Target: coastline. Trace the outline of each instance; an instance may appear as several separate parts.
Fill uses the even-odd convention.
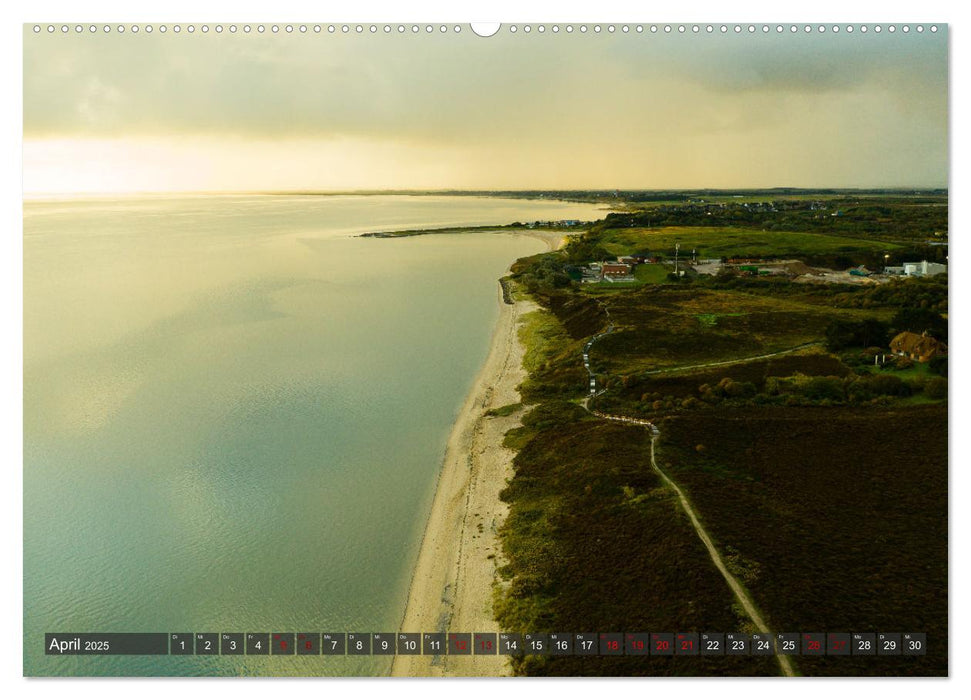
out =
[[[500,309],[487,358],[461,409],[449,437],[435,493],[413,573],[400,630],[410,632],[497,632],[492,610],[493,589],[500,555],[497,533],[509,510],[498,495],[513,475],[513,451],[501,446],[505,432],[519,425],[523,409],[506,416],[486,416],[488,410],[520,402],[517,386],[527,377],[522,365],[524,350],[518,336],[520,316],[537,308],[533,301],[517,300],[512,304],[503,303],[501,291],[497,287],[497,299]],[[405,677],[452,676],[509,676],[509,656],[395,655],[389,675]],[[553,251],[561,245],[563,236],[539,236]]]
[[[475,226],[471,227],[452,227],[432,229],[397,230],[356,234],[356,237],[367,238],[406,238],[418,236],[437,235],[450,235],[468,233],[480,233],[522,235],[540,240],[547,244],[550,250],[556,250],[563,246],[571,235],[581,233],[586,229],[574,230],[551,228],[526,228],[487,226]]]

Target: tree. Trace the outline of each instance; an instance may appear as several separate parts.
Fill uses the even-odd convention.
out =
[[[947,320],[939,313],[929,308],[911,308],[900,309],[891,320],[891,325],[897,332],[908,331],[919,334],[925,332],[940,340],[947,342],[948,330]]]
[[[826,346],[829,351],[834,352],[851,347],[867,347],[876,346],[883,347],[887,345],[889,338],[889,328],[887,323],[874,318],[870,318],[859,321],[836,319],[831,322],[825,330]]]
[[[928,363],[928,368],[931,373],[938,375],[942,377],[947,377],[948,371],[948,359],[946,355],[939,355],[930,359]]]
[[[594,262],[613,258],[605,248],[595,241],[580,239],[573,239],[568,245],[566,249],[567,256],[569,263],[579,264],[589,262]]]

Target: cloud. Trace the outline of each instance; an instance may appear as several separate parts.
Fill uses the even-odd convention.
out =
[[[382,154],[421,153],[440,160],[421,171],[472,183],[462,169],[483,168],[478,182],[518,182],[530,188],[538,177],[579,186],[645,186],[667,172],[672,180],[708,176],[704,184],[756,177],[738,170],[748,153],[763,152],[760,169],[790,183],[815,172],[820,185],[853,178],[870,181],[888,176],[905,185],[915,173],[938,173],[937,186],[946,179],[947,81],[947,32],[934,35],[730,34],[509,35],[483,39],[468,35],[214,35],[25,35],[24,127],[25,139],[183,141],[222,143],[212,151],[226,154],[230,140],[242,149],[246,141],[316,143],[322,152],[346,154],[361,177],[363,158],[380,169]],[[872,175],[868,179],[857,159],[822,160],[822,152],[858,153],[866,145]],[[395,155],[394,170],[407,183],[407,169]],[[879,153],[872,142],[895,153]]]

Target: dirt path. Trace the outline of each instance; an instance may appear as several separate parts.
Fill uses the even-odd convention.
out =
[[[680,366],[676,367],[653,370],[643,373],[649,375],[721,366],[726,366],[746,363],[793,353],[811,347],[819,346],[822,343],[816,342],[811,342],[770,353],[731,360]]]
[[[596,411],[589,407],[589,399],[603,393],[606,389],[596,391],[596,379],[589,366],[589,351],[596,340],[605,336],[615,330],[611,322],[606,331],[596,336],[584,346],[583,355],[584,364],[591,378],[590,391],[589,395],[582,404],[589,412],[603,419],[631,424],[640,425],[650,430],[652,434],[650,460],[651,466],[667,487],[673,490],[678,497],[682,509],[688,517],[695,532],[704,545],[713,563],[722,575],[736,599],[759,632],[771,635],[771,631],[748,592],[728,569],[720,553],[701,522],[693,505],[684,492],[672,478],[661,469],[656,459],[656,442],[661,432],[651,421],[624,416],[617,416]],[[660,370],[653,373],[741,363],[789,353],[814,344],[810,343],[798,347],[750,358]],[[788,656],[777,653],[776,657],[784,676],[796,676],[795,671]]]

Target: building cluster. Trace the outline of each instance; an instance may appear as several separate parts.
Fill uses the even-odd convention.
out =
[[[789,200],[755,201],[731,201],[713,202],[700,198],[690,198],[686,201],[678,204],[665,205],[662,210],[667,213],[701,213],[711,215],[734,211],[743,212],[776,213],[782,211],[802,211],[807,210],[817,212],[829,210],[829,204],[823,201]],[[656,207],[645,211],[662,212],[661,208]],[[742,199],[743,195],[735,195],[732,199]],[[842,211],[831,215],[842,215]]]
[[[927,362],[935,357],[947,354],[947,345],[943,342],[932,337],[926,331],[921,334],[906,331],[900,333],[890,341],[890,349],[896,355],[908,358],[921,363]]]
[[[591,263],[580,268],[582,282],[594,283],[603,281],[614,282],[632,281],[635,279],[634,274],[637,265],[648,263],[656,263],[660,261],[656,258],[638,254],[639,255],[619,256],[613,261],[602,261],[598,263]]]
[[[581,220],[572,219],[567,220],[549,220],[528,222],[524,225],[529,229],[542,228],[570,228],[575,227],[581,224]]]
[[[798,260],[769,260],[754,258],[731,258],[724,260],[698,260],[690,263],[697,274],[714,275],[725,272],[731,272],[740,276],[766,276],[771,275],[784,276],[795,282],[804,283],[843,284],[880,284],[888,281],[893,277],[913,277],[930,276],[947,273],[947,265],[928,261],[914,262],[906,262],[899,266],[888,266],[881,272],[872,270],[863,265],[844,270],[835,270],[819,267],[812,267]]]
[[[947,273],[947,265],[939,263],[930,262],[924,260],[920,262],[904,262],[902,265],[885,267],[884,273],[888,275],[906,276],[910,277],[925,276],[931,276]]]

